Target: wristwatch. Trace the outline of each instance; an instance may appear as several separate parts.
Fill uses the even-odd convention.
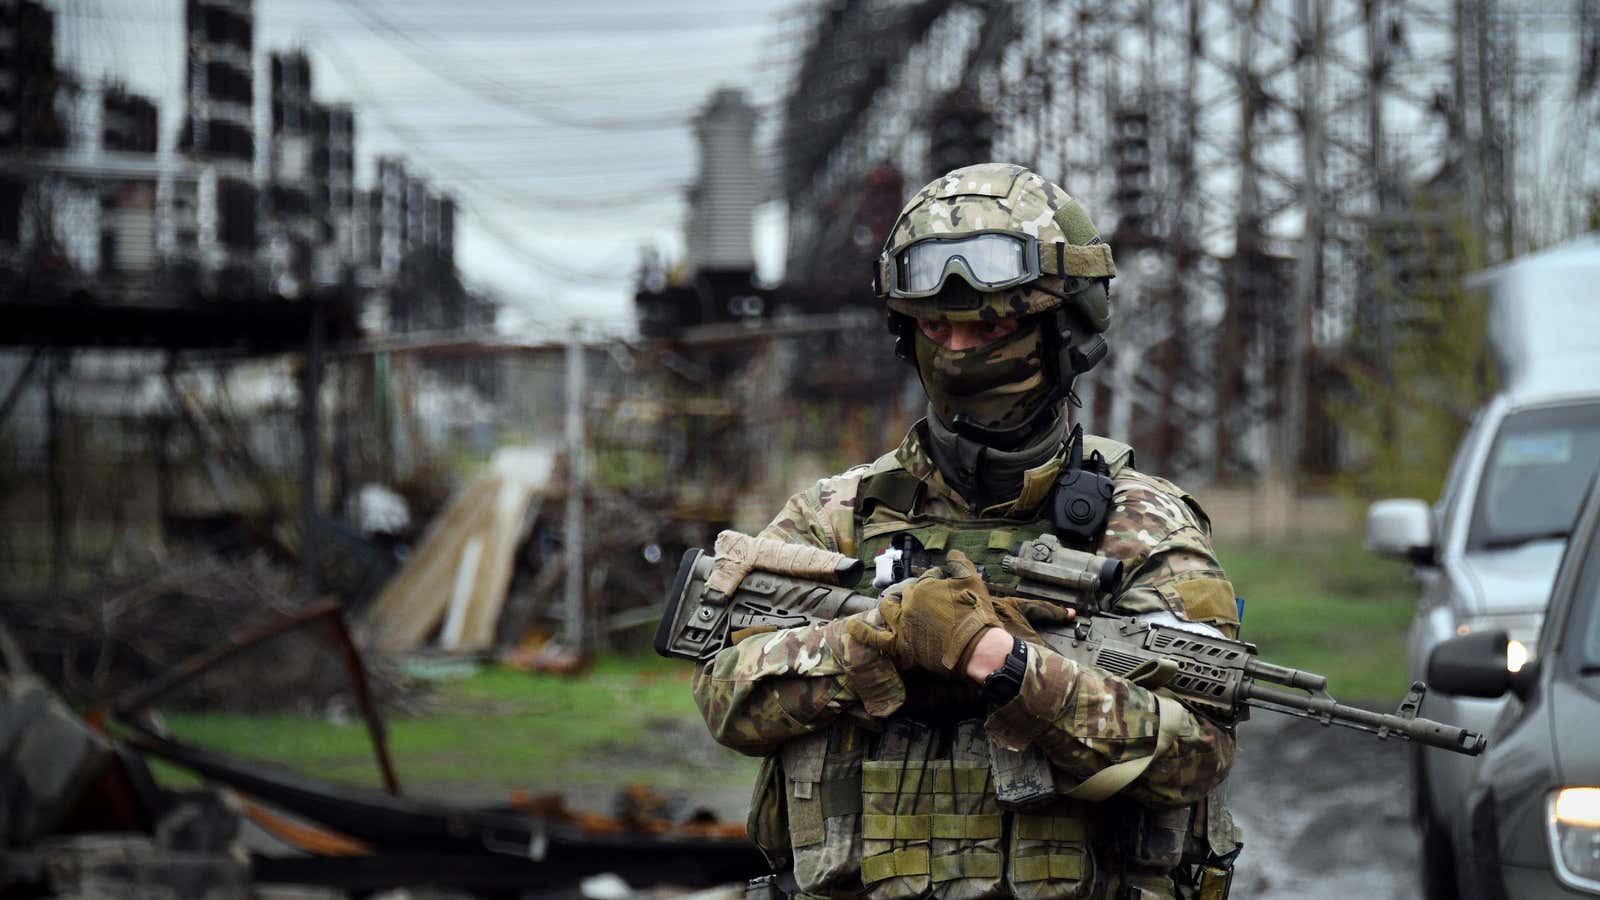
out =
[[[1013,646],[1000,667],[986,677],[981,690],[983,701],[993,706],[1002,706],[1018,696],[1027,667],[1027,645],[1020,639],[1013,636]]]

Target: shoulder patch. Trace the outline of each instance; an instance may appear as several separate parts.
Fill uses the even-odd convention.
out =
[[[1239,622],[1235,590],[1229,581],[1215,573],[1199,571],[1179,576],[1172,581],[1159,587],[1158,592],[1184,619],[1237,629]]]

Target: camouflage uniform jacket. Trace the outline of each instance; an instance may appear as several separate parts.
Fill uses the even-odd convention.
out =
[[[887,657],[850,639],[838,622],[754,636],[723,650],[696,673],[693,693],[715,740],[738,751],[781,761],[778,751],[797,739],[846,727],[878,732],[919,707],[919,694],[938,686],[897,671]],[[867,465],[854,467],[793,496],[760,536],[813,545],[869,561],[896,531],[914,530],[930,551],[957,544],[949,535],[982,523],[990,533],[987,542],[963,547],[974,560],[996,573],[998,555],[1049,526],[1045,503],[1065,453],[1025,474],[1020,495],[1011,502],[975,512],[947,485],[925,448],[924,424],[918,422],[898,449]],[[1124,613],[1164,612],[1214,625],[1231,637],[1238,626],[1234,595],[1209,545],[1209,521],[1192,498],[1171,483],[1132,469],[1130,447],[1090,436],[1087,449],[1100,449],[1114,464],[1113,508],[1098,552],[1123,560],[1125,576],[1113,606]],[[989,713],[983,725],[989,739],[1008,750],[1037,747],[1070,786],[1117,762],[1152,755],[1157,744],[1158,706],[1152,692],[1096,668],[1078,664],[1045,647],[1032,646],[1020,693],[1013,701]],[[1177,807],[1199,802],[1225,777],[1234,756],[1231,731],[1185,707],[1175,742],[1119,794],[1147,807]],[[910,474],[919,484],[911,515],[863,497],[863,480],[896,471]],[[960,699],[973,703],[976,686],[945,684]],[[949,689],[934,704],[951,702]]]

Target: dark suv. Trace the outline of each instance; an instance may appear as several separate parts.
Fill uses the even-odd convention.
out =
[[[1549,608],[1533,654],[1524,656],[1503,630],[1487,630],[1444,641],[1434,649],[1427,667],[1432,690],[1464,697],[1508,698],[1489,734],[1490,745],[1466,790],[1457,856],[1459,893],[1470,900],[1573,898],[1600,896],[1600,478],[1592,482],[1556,576]]]

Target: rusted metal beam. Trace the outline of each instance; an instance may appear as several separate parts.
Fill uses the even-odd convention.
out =
[[[240,653],[276,636],[302,627],[307,623],[342,608],[337,601],[328,601],[307,608],[284,618],[261,626],[236,637],[224,644],[191,656],[148,683],[125,692],[112,702],[111,709],[118,717],[127,718],[135,716],[172,691]]]
[[[364,719],[386,790],[390,795],[399,796],[401,791],[387,745],[386,729],[370,689],[363,661],[345,622],[342,603],[330,599],[247,632],[222,645],[190,657],[149,683],[125,692],[111,703],[111,710],[119,719],[132,720],[160,698],[245,651],[283,634],[303,628],[312,623],[326,622],[339,649]]]
[[[302,567],[303,589],[308,599],[320,594],[319,546],[315,534],[317,515],[319,464],[321,451],[320,402],[326,338],[325,314],[322,305],[313,303],[311,311],[305,353],[300,374],[301,398],[301,500],[300,504],[301,534],[298,548]]]
[[[370,689],[370,685],[360,652],[350,632],[340,606],[325,618],[334,635],[334,639],[343,656],[369,735],[378,766],[383,777],[386,791],[393,796],[400,796],[401,790],[387,746],[386,727]]]

